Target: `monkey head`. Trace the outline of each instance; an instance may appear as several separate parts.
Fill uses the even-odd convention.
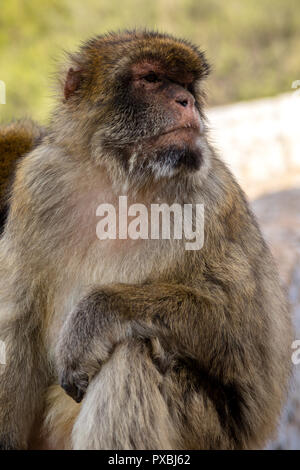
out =
[[[178,40],[166,35],[150,32],[138,32],[134,31],[97,37],[83,45],[79,53],[71,56],[71,64],[65,76],[63,112],[73,124],[70,128],[74,134],[69,136],[75,144],[77,134],[85,136],[84,146],[98,163],[118,171],[123,177],[130,181],[148,181],[169,178],[182,174],[192,174],[207,167],[208,149],[205,137],[205,120],[203,112],[204,93],[202,87],[202,81],[208,73],[209,67],[202,52],[192,45],[182,40]]]

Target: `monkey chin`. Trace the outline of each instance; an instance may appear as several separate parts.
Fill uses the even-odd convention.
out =
[[[179,174],[192,174],[200,170],[203,165],[205,166],[205,153],[206,146],[203,137],[193,129],[178,129],[162,134],[157,139],[151,139],[151,146],[147,146],[142,149],[144,164],[142,164],[143,169],[148,171],[150,169],[156,180],[162,178],[170,178]]]
[[[185,144],[181,146],[177,144],[173,144],[171,145],[157,150],[155,162],[156,166],[160,168],[160,172],[167,176],[167,175],[171,176],[176,173],[180,172],[180,170],[187,172],[194,172],[200,170],[203,160],[202,150],[198,147],[189,146]]]
[[[182,170],[185,172],[194,172],[200,170],[203,163],[204,157],[202,138],[201,134],[196,129],[188,128],[183,128],[168,132],[160,136],[156,144],[156,161],[165,171],[169,169],[170,173],[176,173]]]

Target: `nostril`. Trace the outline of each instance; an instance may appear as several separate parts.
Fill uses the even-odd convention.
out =
[[[175,101],[184,107],[186,107],[188,104],[188,100],[186,99],[178,99]]]

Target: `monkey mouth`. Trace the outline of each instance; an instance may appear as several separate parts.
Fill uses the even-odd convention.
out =
[[[175,128],[170,128],[162,132],[145,137],[139,140],[139,143],[143,145],[145,149],[149,149],[156,148],[163,146],[163,147],[172,144],[183,144],[185,145],[192,144],[203,135],[202,128],[198,124],[194,124],[174,127]],[[138,142],[134,141],[133,145]]]
[[[199,126],[197,125],[193,125],[187,126],[189,125],[185,126],[182,126],[169,129],[159,135],[160,136],[164,136],[172,134],[186,133],[192,135],[196,135],[199,137],[201,134],[201,130]]]
[[[167,130],[154,136],[150,137],[144,141],[146,145],[146,147],[155,148],[165,147],[170,145],[185,146],[194,146],[195,142],[201,138],[201,130],[199,126],[182,126],[180,127],[175,127]]]
[[[198,154],[199,148],[199,143],[201,139],[201,133],[199,127],[183,127],[183,126],[166,130],[165,132],[161,134],[154,140],[152,145],[154,149],[158,150],[161,149],[176,148],[179,152],[184,151],[184,152],[188,149],[192,151],[195,150]]]

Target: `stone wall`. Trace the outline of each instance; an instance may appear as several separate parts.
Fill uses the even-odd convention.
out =
[[[276,191],[300,184],[300,96],[295,92],[276,97],[241,103],[210,109],[208,115],[211,131],[211,139],[240,182],[247,194],[251,197],[258,196],[267,192]]]

